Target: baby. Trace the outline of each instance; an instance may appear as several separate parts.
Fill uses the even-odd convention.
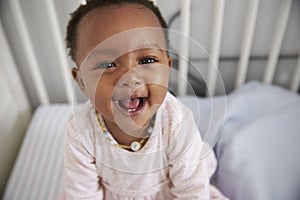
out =
[[[89,100],[74,113],[68,125],[65,143],[65,171],[64,176],[66,197],[72,199],[156,199],[160,200],[177,199],[226,199],[218,190],[209,184],[209,178],[214,173],[216,162],[212,151],[207,158],[202,159],[200,155],[203,143],[190,111],[178,102],[176,98],[168,92],[169,71],[172,64],[172,60],[167,51],[167,26],[157,7],[150,0],[89,0],[86,5],[82,5],[73,13],[68,25],[66,43],[70,51],[70,55],[79,68],[72,68],[72,74],[84,94]]]

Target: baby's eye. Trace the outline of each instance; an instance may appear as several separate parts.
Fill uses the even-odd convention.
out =
[[[97,64],[96,64],[94,68],[95,69],[106,69],[111,68],[117,66],[113,63],[106,62],[102,62]]]
[[[154,63],[159,61],[155,59],[150,57],[146,57],[148,58],[144,58],[140,60],[139,59],[139,64],[149,64]]]

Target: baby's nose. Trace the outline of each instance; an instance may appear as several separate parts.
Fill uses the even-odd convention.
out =
[[[119,79],[119,84],[121,87],[134,88],[135,88],[145,83],[144,82],[144,81],[142,77],[138,72],[134,71],[132,72],[128,72],[122,76],[120,80]]]

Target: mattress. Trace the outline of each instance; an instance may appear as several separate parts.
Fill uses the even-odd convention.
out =
[[[181,97],[178,98],[193,111],[200,131],[204,137],[206,133],[216,133],[222,130],[222,134],[214,148],[218,162],[218,168],[212,182],[227,196],[233,200],[253,200],[279,200],[283,199],[300,200],[300,157],[296,155],[300,152],[299,142],[300,138],[300,96],[287,90],[278,87],[252,82],[236,90],[226,97],[226,113],[225,118],[221,109],[224,102],[225,96],[214,98],[214,102],[207,98]],[[41,199],[46,200],[61,199],[63,195],[63,159],[64,135],[67,122],[72,113],[72,105],[49,105],[39,107],[34,114],[8,182],[4,196],[4,200],[24,200]],[[211,118],[212,109],[216,115],[222,117]],[[214,119],[213,124],[210,119]]]
[[[63,160],[64,134],[67,122],[72,112],[72,105],[49,105],[39,107],[35,112],[27,131],[18,156],[6,187],[4,195],[4,200],[14,200],[18,199],[27,200],[39,199],[48,200],[59,199],[63,193]]]

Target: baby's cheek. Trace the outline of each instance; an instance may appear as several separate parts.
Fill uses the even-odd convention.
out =
[[[157,104],[161,105],[164,100],[165,97],[167,92],[168,88],[163,85],[152,84],[148,86],[150,92],[150,96],[151,104]]]
[[[111,121],[115,121],[113,120],[112,107],[112,103],[110,97],[106,96],[102,94],[98,94],[100,95],[96,95],[95,100],[94,106],[98,113],[100,113],[102,116]]]
[[[97,83],[94,91],[91,91],[90,95],[90,99],[92,102],[99,110],[96,111],[100,112],[100,108],[101,110],[105,109],[107,110],[111,108],[111,104],[113,87],[109,82],[109,81],[104,79],[100,79]]]
[[[85,76],[83,76],[84,92],[87,96],[89,99],[93,101],[94,96],[95,98],[96,91],[99,86],[99,80],[98,76],[95,75],[91,73],[89,74],[85,74]]]

